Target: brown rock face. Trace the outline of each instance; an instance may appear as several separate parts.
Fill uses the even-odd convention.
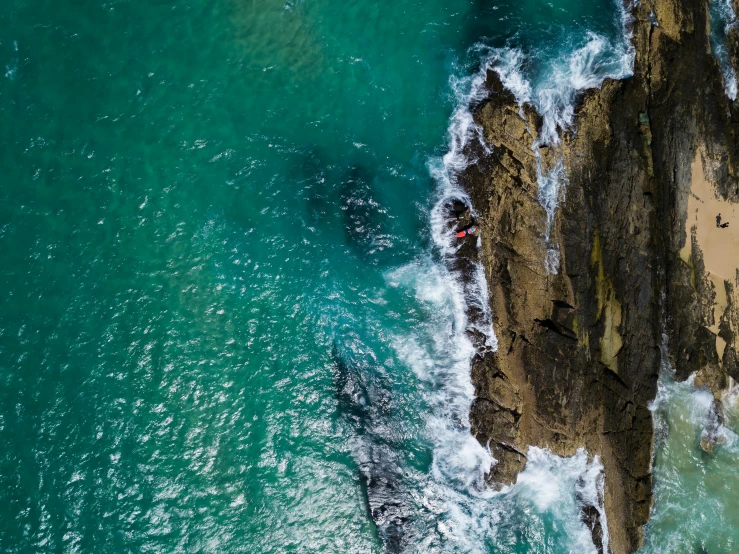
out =
[[[720,70],[709,50],[707,0],[644,0],[634,10],[633,40],[636,50],[634,76],[621,82],[606,81],[600,89],[586,91],[578,107],[574,129],[564,137],[559,154],[565,163],[568,182],[551,230],[549,243],[559,248],[560,260],[556,275],[545,271],[547,216],[537,198],[536,160],[532,147],[541,123],[532,107],[519,107],[492,70],[487,74],[488,99],[475,109],[475,117],[493,150],[468,169],[462,178],[478,214],[482,240],[481,256],[488,279],[498,351],[477,357],[471,374],[478,394],[471,413],[473,431],[482,444],[489,444],[498,463],[493,469],[490,482],[512,483],[523,466],[528,445],[547,447],[559,455],[573,455],[579,446],[601,456],[606,475],[605,503],[612,551],[618,554],[635,551],[642,542],[642,526],[648,521],[652,498],[652,416],[646,405],[655,397],[664,333],[679,379],[696,371],[713,391],[725,386],[726,375],[739,378],[736,344],[735,280],[727,281],[722,309],[716,310],[716,280],[709,279],[698,242],[684,252],[690,240],[687,209],[695,156],[701,154],[706,174],[720,200],[734,204],[739,196],[737,126],[739,111],[725,95]],[[552,154],[541,150],[544,165],[551,165]]]

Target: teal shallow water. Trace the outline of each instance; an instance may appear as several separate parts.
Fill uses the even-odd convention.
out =
[[[693,388],[692,380],[679,384],[673,380],[669,370],[664,370],[660,380],[659,391],[653,407],[656,422],[655,503],[651,521],[647,524],[645,547],[639,552],[648,553],[670,552],[678,554],[727,553],[736,551],[739,546],[739,439],[734,431],[737,427],[737,399],[735,390],[724,398],[726,421],[720,425],[713,409],[713,397],[709,392]],[[705,452],[700,446],[701,438],[707,431],[719,437],[718,443],[712,452]]]
[[[539,92],[554,72],[550,64],[589,44],[588,31],[616,44],[622,40],[617,8],[610,2],[482,2],[469,0],[372,2],[280,1],[34,2],[11,0],[0,5],[0,300],[0,549],[12,552],[378,552],[387,549],[428,552],[564,552],[593,549],[579,516],[575,492],[580,477],[593,469],[584,454],[567,461],[536,452],[519,488],[495,497],[478,482],[486,453],[468,437],[464,407],[470,396],[463,310],[434,238],[430,211],[443,188],[436,173],[449,147],[447,132],[459,98],[480,63],[478,44],[519,49],[525,61],[521,71]],[[368,507],[379,502],[404,529],[398,544],[368,516]]]

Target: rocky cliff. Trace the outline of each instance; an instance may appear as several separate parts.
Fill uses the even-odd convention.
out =
[[[564,161],[567,184],[547,240],[547,214],[539,202],[534,144],[542,122],[531,106],[519,106],[493,70],[487,74],[488,97],[473,112],[492,151],[482,152],[461,178],[479,215],[482,248],[474,253],[467,245],[460,250],[462,256],[481,259],[486,270],[499,349],[475,358],[472,377],[478,394],[471,413],[474,434],[498,459],[489,480],[496,483],[512,483],[525,463],[528,445],[547,447],[559,455],[572,455],[579,446],[601,457],[606,473],[605,501],[611,549],[617,554],[636,551],[651,510],[653,426],[648,404],[655,396],[664,345],[679,379],[698,371],[697,384],[713,389],[718,402],[729,377],[739,378],[736,342],[739,317],[735,291],[739,283],[739,249],[724,248],[739,231],[739,219],[725,228],[713,227],[714,207],[730,217],[739,198],[737,126],[739,111],[725,93],[720,68],[710,50],[707,0],[643,0],[633,7],[634,77],[621,81],[606,81],[601,88],[586,91],[579,102],[574,127],[566,133],[557,152],[538,150],[543,164],[550,167],[556,157]],[[559,250],[557,273],[545,271],[545,262],[550,246]],[[739,47],[729,51],[737,59]]]

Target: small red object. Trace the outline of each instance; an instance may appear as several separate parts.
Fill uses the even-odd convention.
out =
[[[474,226],[470,226],[469,228],[463,230],[456,233],[457,238],[463,238],[467,235],[468,235],[472,234],[476,232],[476,228]]]

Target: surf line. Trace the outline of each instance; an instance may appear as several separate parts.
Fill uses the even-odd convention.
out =
[[[632,74],[635,52],[631,40],[631,4],[617,0],[622,39],[615,45],[596,33],[587,32],[570,55],[547,59],[539,80],[533,82],[524,71],[525,55],[519,48],[509,47],[499,49],[477,46],[480,62],[479,71],[466,77],[450,79],[456,103],[448,128],[448,149],[445,156],[429,161],[429,170],[437,185],[437,200],[429,213],[433,244],[441,259],[457,309],[454,325],[459,352],[467,352],[464,368],[457,367],[454,389],[466,391],[456,398],[453,418],[463,422],[464,433],[470,435],[469,412],[474,396],[470,373],[474,357],[497,350],[485,272],[479,257],[482,237],[468,236],[458,242],[455,231],[460,219],[474,225],[477,214],[469,196],[460,182],[460,177],[468,166],[477,162],[476,153],[483,156],[492,152],[484,139],[482,129],[474,120],[474,111],[487,97],[487,72],[492,70],[498,73],[504,86],[513,93],[519,105],[531,104],[542,117],[542,128],[532,147],[537,160],[537,177],[540,201],[547,213],[545,238],[547,245],[546,270],[555,274],[559,267],[559,247],[551,238],[556,210],[566,184],[566,174],[561,146],[562,134],[573,127],[575,102],[584,89],[599,87],[606,78],[622,79]],[[470,476],[464,481],[480,483],[494,461],[491,456],[480,456],[474,468],[475,477]],[[555,154],[545,162],[545,149]]]
[[[543,79],[535,81],[526,76],[524,69],[525,54],[518,48],[493,49],[479,46],[480,68],[476,73],[462,78],[451,77],[451,85],[456,101],[447,132],[448,150],[444,156],[429,160],[429,171],[437,185],[437,198],[430,212],[431,234],[440,269],[455,306],[448,347],[456,352],[449,359],[449,367],[439,372],[430,426],[434,447],[432,477],[446,493],[441,496],[451,505],[458,503],[456,491],[467,490],[484,505],[495,495],[487,485],[486,477],[495,461],[489,449],[481,446],[472,435],[469,416],[474,396],[471,374],[474,357],[497,351],[485,271],[479,257],[482,237],[465,235],[459,242],[454,231],[474,225],[477,214],[469,196],[460,182],[460,177],[469,166],[491,151],[473,115],[475,110],[489,95],[486,85],[488,70],[497,71],[505,87],[513,93],[519,105],[530,103],[542,117],[542,128],[532,148],[536,157],[539,200],[546,210],[547,272],[556,273],[559,268],[559,246],[551,240],[555,214],[566,184],[566,173],[561,146],[562,134],[573,127],[575,104],[582,90],[600,86],[606,78],[622,79],[633,71],[634,50],[631,40],[629,5],[619,4],[624,41],[614,45],[602,36],[589,32],[570,55],[548,61],[542,73]],[[578,502],[583,508],[587,505],[597,511],[601,529],[601,545],[608,545],[607,524],[603,507],[603,475],[599,460],[580,468],[577,490]],[[464,536],[465,524],[457,520],[458,534]],[[555,154],[545,161],[545,147]],[[580,456],[587,461],[587,453]]]
[[[471,375],[473,358],[497,350],[497,340],[493,327],[486,275],[479,257],[481,238],[474,233],[460,241],[455,234],[461,224],[473,222],[477,216],[471,200],[459,179],[468,166],[476,162],[474,151],[491,152],[482,138],[482,129],[474,122],[473,109],[487,97],[486,76],[491,64],[484,61],[478,71],[465,77],[451,77],[450,82],[455,101],[447,132],[448,146],[445,155],[429,160],[428,169],[437,186],[436,199],[430,211],[432,246],[439,272],[443,277],[453,308],[453,320],[448,328],[446,356],[438,375],[437,402],[432,403],[437,414],[434,418],[434,472],[438,482],[483,495],[487,488],[485,477],[495,462],[489,450],[481,445],[471,434],[470,412],[475,396]]]

